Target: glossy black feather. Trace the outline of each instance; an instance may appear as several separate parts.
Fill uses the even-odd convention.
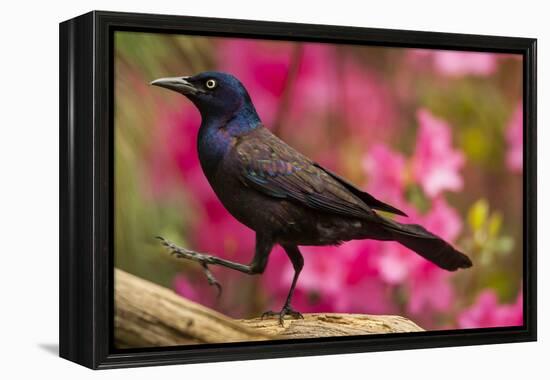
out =
[[[400,210],[377,199],[370,194],[359,189],[352,183],[331,171],[327,169],[322,167],[316,163],[316,165],[342,184],[351,192],[362,200],[370,207],[373,209],[387,212],[403,216],[407,216],[407,214]]]
[[[393,238],[400,243],[442,268],[451,271],[461,268],[468,268],[472,266],[471,260],[465,255],[457,250],[444,240],[430,232],[420,225],[414,224],[403,224],[384,218],[383,223],[392,234]]]
[[[254,188],[268,195],[282,199],[288,199],[316,210],[351,217],[363,219],[373,219],[375,215],[371,207],[349,189],[349,185],[345,184],[318,165],[289,146],[266,129],[262,128],[252,132],[238,142],[234,148],[242,168],[242,182],[246,185]]]

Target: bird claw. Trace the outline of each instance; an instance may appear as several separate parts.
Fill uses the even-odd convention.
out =
[[[207,264],[203,262],[201,264],[202,266],[210,286],[214,286],[216,287],[218,292],[217,295],[218,298],[221,297],[222,291],[222,287],[221,285],[216,279],[209,269]]]
[[[267,317],[273,317],[277,316],[279,320],[279,324],[284,327],[284,318],[287,314],[291,316],[295,319],[304,319],[303,315],[299,312],[292,309],[290,305],[284,305],[280,312],[275,312],[270,310],[263,313],[261,317],[262,320]]]
[[[208,264],[211,263],[210,256],[184,248],[180,247],[168,240],[160,236],[156,236],[157,239],[161,241],[161,244],[170,250],[170,254],[178,258],[183,258],[200,263],[207,278],[209,285],[217,287],[217,297],[219,298],[222,293],[222,286],[216,279],[208,267]]]

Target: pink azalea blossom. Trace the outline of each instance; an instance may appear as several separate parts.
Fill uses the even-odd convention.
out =
[[[408,312],[414,315],[424,314],[426,310],[444,311],[451,305],[454,297],[454,291],[448,280],[449,274],[410,250],[396,243],[383,243],[378,246],[377,259],[377,266],[381,280],[390,285],[405,285],[409,294],[407,306]],[[457,212],[447,204],[443,197],[437,196],[433,199],[430,211],[425,215],[419,214],[417,210],[402,199],[405,186],[405,158],[399,154],[394,153],[384,145],[374,145],[363,161],[363,166],[369,177],[369,184],[368,189],[375,194],[382,194],[394,204],[398,205],[409,216],[398,218],[405,223],[418,223],[445,239],[452,242],[457,238],[462,228],[462,221]],[[426,116],[422,115],[422,121],[426,122]],[[441,126],[435,125],[436,129]]]
[[[236,75],[244,84],[251,96],[262,121],[269,128],[279,128],[278,134],[284,136],[288,142],[295,146],[308,145],[311,134],[317,133],[318,146],[329,145],[328,137],[318,131],[327,126],[331,110],[336,106],[332,102],[337,86],[326,78],[336,76],[335,65],[336,58],[330,46],[321,44],[305,44],[301,45],[285,42],[266,42],[254,40],[231,40],[219,43],[220,54],[219,69]],[[301,132],[284,134],[288,130]]]
[[[366,67],[360,66],[351,59],[347,59],[343,61],[343,67],[336,77],[339,78],[339,85],[343,87],[343,93],[339,93],[337,99],[339,98],[342,114],[345,119],[346,123],[352,132],[363,136],[370,141],[374,139],[380,139],[389,136],[396,126],[395,105],[388,85],[380,81],[379,77]]]
[[[447,311],[451,305],[454,298],[454,291],[448,280],[449,276],[449,272],[445,272],[439,268],[436,268],[432,265],[423,266],[417,270],[414,276],[412,276],[408,286],[409,297],[407,307],[408,312],[414,314],[425,314],[426,312],[441,311]]]
[[[410,296],[408,304],[408,310],[412,313],[417,314],[426,309],[430,310],[443,311],[447,310],[450,306],[454,297],[454,291],[448,280],[450,273],[441,269],[432,263],[411,252],[414,255],[417,262],[409,279],[409,288]],[[462,228],[462,220],[457,212],[446,203],[444,199],[439,197],[432,201],[432,206],[429,213],[421,218],[418,222],[430,231],[451,243],[458,237]]]
[[[406,292],[407,296],[405,305],[408,314],[416,320],[421,321],[426,328],[432,325],[434,312],[446,312],[454,302],[455,295],[453,287],[449,281],[450,273],[442,270],[434,264],[426,260],[414,252],[396,243],[386,242],[379,260],[380,278],[389,285],[401,285]]]
[[[430,197],[435,197],[443,191],[448,190],[457,191],[462,189],[463,181],[459,173],[465,162],[465,158],[462,152],[453,149],[451,130],[449,124],[443,120],[434,116],[427,109],[420,109],[417,114],[417,118],[419,123],[419,129],[417,137],[416,148],[412,161],[412,168],[414,177],[422,186],[426,194]]]
[[[174,288],[178,294],[195,301],[197,300],[197,293],[192,285],[191,285],[186,277],[179,275],[174,279]]]
[[[405,285],[412,275],[414,276],[416,268],[422,265],[425,260],[407,248],[395,242],[382,242],[379,251],[379,255],[377,263],[381,279],[388,284],[393,285]],[[410,204],[403,201],[398,207],[408,215],[407,217],[396,217],[397,220],[404,223],[421,223],[422,215]]]
[[[175,187],[181,187],[181,183],[174,183],[174,181],[182,180],[190,186],[206,186],[206,181],[200,170],[196,149],[196,139],[200,123],[200,115],[193,106],[184,104],[176,109],[172,109],[165,106],[159,105],[161,115],[155,122],[156,127],[151,138],[154,142],[153,145],[163,147],[150,152],[145,153],[150,155],[147,158],[149,182],[145,183],[155,197],[162,198],[169,191]]]
[[[381,197],[386,201],[394,204],[398,207],[402,202],[402,195],[404,190],[406,178],[405,165],[405,158],[399,153],[394,152],[384,144],[377,144],[372,146],[364,157],[362,163],[363,168],[368,176],[368,189],[374,196]]]
[[[237,76],[247,88],[264,123],[269,127],[274,127],[273,122],[282,121],[284,129],[298,126],[305,136],[308,129],[314,127],[317,131],[325,125],[333,125],[336,120],[359,135],[374,137],[386,135],[395,124],[395,114],[390,89],[383,83],[368,69],[339,54],[334,47],[324,44],[309,43],[300,45],[284,42],[266,42],[251,40],[231,39],[219,43],[219,69],[230,72]],[[283,93],[290,90],[291,102],[283,104]],[[282,115],[278,114],[282,106],[287,107]],[[327,80],[327,78],[338,78],[338,80]],[[279,115],[283,120],[276,120]]]
[[[293,101],[289,106],[288,114],[284,120],[286,125],[292,127],[299,126],[302,135],[317,134],[317,139],[327,138],[318,132],[324,128],[329,129],[339,125],[347,129],[350,133],[339,133],[335,136],[351,135],[370,141],[386,137],[393,131],[396,124],[395,109],[393,99],[388,85],[380,80],[367,65],[360,66],[348,56],[340,54],[334,47],[324,44],[305,44],[303,49],[296,77],[291,86],[291,94]],[[333,145],[334,141],[328,140],[326,144]]]
[[[440,50],[413,49],[409,52],[409,59],[411,63],[415,64],[419,67],[425,67],[428,62],[436,71],[442,75],[450,77],[459,77],[468,75],[483,76],[487,76],[495,73],[498,67],[498,60],[506,55],[492,53],[474,52],[467,52]]]
[[[493,53],[471,52],[445,51],[437,51],[434,55],[434,63],[437,70],[444,75],[453,76],[475,75],[484,76],[493,74],[497,68],[497,55]]]
[[[364,240],[360,241],[352,241],[345,244],[343,248],[346,249],[344,254],[349,257],[347,264],[346,273],[341,286],[347,290],[344,296],[340,295],[335,302],[335,309],[344,312],[377,313],[396,313],[396,307],[391,298],[391,290],[382,280],[378,263],[380,256],[381,248],[386,243],[382,242],[369,240]]]
[[[317,150],[316,154],[326,154],[321,147],[332,145],[329,136],[323,132],[334,126],[331,122],[335,116],[338,84],[325,78],[337,77],[337,57],[332,46],[324,44],[303,44],[300,49],[292,52],[294,68],[294,79],[286,84],[287,97],[293,101],[287,101],[286,105],[279,103],[278,107],[286,106],[286,109],[278,109],[281,124],[279,126],[284,135],[291,143],[296,142],[308,147],[312,135],[316,135]],[[334,156],[334,147],[329,153]]]
[[[296,295],[293,301],[293,306],[300,310],[308,312],[330,311],[337,312],[355,312],[388,313],[392,311],[394,307],[388,295],[389,290],[380,279],[376,263],[379,242],[364,240],[348,242],[339,247],[302,247],[305,265],[296,288]],[[270,302],[273,308],[278,307],[284,302],[294,273],[292,266],[283,252],[278,252],[271,255],[270,262],[262,280],[267,289],[274,295]]]
[[[224,39],[217,46],[219,63],[218,61],[219,70],[229,72],[238,77],[245,86],[253,99],[255,106],[265,124],[270,126],[274,120],[287,78],[290,66],[293,44],[286,42],[268,42],[246,39]]]
[[[483,328],[492,327],[521,326],[523,323],[523,295],[521,290],[515,302],[511,304],[500,304],[496,293],[490,289],[486,289],[479,294],[476,301],[472,306],[461,313],[458,318],[458,324],[460,328]]]
[[[173,288],[176,293],[190,300],[201,304],[208,307],[214,308],[216,305],[215,297],[213,293],[215,290],[210,287],[201,277],[192,282],[189,274],[178,274],[173,281]]]
[[[428,214],[422,218],[420,224],[430,231],[441,237],[445,240],[451,242],[456,240],[462,230],[463,226],[462,219],[456,210],[449,206],[443,197],[438,197],[433,199],[431,208]]]
[[[381,249],[381,255],[378,262],[381,278],[389,284],[395,285],[404,284],[409,295],[407,302],[407,312],[419,317],[429,311],[445,311],[451,306],[454,298],[454,291],[449,281],[450,274],[398,243],[388,242]],[[418,223],[424,226],[429,230],[450,242],[456,239],[462,229],[462,222],[458,213],[447,204],[443,198],[439,197],[433,200],[431,210],[425,215],[420,215],[411,208],[404,208],[409,214],[409,218],[402,218],[408,223]],[[431,321],[425,320],[426,325],[430,325]]]
[[[201,250],[213,253],[226,259],[239,261],[241,260],[248,261],[253,257],[255,242],[254,233],[235,219],[221,206],[215,214],[211,213],[207,213],[201,218],[201,222],[194,228],[194,244]]]
[[[353,286],[346,287],[346,293],[344,296],[340,295],[335,301],[335,310],[341,312],[375,314],[396,314],[398,311],[397,305],[392,298],[392,289],[380,280],[379,276],[367,276],[360,282]]]
[[[349,267],[349,255],[339,255],[336,247],[303,247],[301,250],[304,256],[305,265],[300,275],[300,279],[297,285],[296,292],[303,295],[294,299],[293,304],[296,308],[302,307],[306,310],[317,311],[319,305],[329,306],[325,310],[334,310],[336,301],[345,281],[346,273]],[[270,303],[275,307],[280,306],[286,298],[294,274],[294,270],[288,258],[283,251],[278,254],[272,254],[266,272],[263,277],[264,285],[273,292],[274,296]]]
[[[302,45],[302,49],[295,78],[295,82],[288,85],[293,86],[293,98],[295,99],[290,106],[290,111],[295,117],[303,113],[307,113],[306,117],[327,111],[327,106],[335,99],[334,95],[338,88],[338,84],[328,80],[322,80],[319,78],[328,78],[336,74],[337,64],[337,57],[332,46],[324,44],[311,44]]]
[[[298,310],[303,313],[323,313],[336,311],[335,306],[338,300],[338,296],[334,294],[322,294],[314,289],[309,290],[300,287],[300,288],[295,289],[294,295],[292,301],[292,307],[296,310]],[[286,298],[286,294],[280,293],[279,297],[272,300],[270,308],[272,310],[280,310]]]
[[[508,124],[506,132],[506,139],[508,146],[508,151],[506,157],[506,162],[509,169],[516,172],[521,172],[523,167],[523,113],[522,104],[519,104],[516,108],[509,123]]]
[[[385,282],[392,285],[398,285],[404,283],[418,263],[414,253],[407,249],[395,243],[385,243],[382,248],[380,257],[378,262],[381,279]]]

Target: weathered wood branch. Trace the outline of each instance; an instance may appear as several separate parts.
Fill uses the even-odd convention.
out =
[[[215,311],[181,297],[170,290],[117,269],[115,273],[115,342],[118,348],[164,346],[209,343],[251,341],[277,339],[287,339],[403,332],[424,331],[417,325],[408,319],[398,316],[379,316],[356,314],[332,314],[328,313],[304,314],[304,319],[286,319],[284,326],[280,326],[276,318],[262,320],[258,318],[243,320],[234,320]]]

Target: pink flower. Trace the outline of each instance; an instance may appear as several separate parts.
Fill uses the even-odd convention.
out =
[[[370,69],[357,63],[348,56],[340,54],[334,47],[324,44],[313,43],[297,44],[285,42],[266,42],[242,39],[231,39],[218,43],[219,69],[230,72],[238,77],[248,90],[261,117],[266,126],[273,127],[273,122],[282,122],[283,129],[298,126],[303,132],[313,127],[318,131],[325,126],[332,127],[335,121],[360,134],[371,138],[386,135],[396,123],[391,91]],[[284,92],[289,90],[290,102],[283,103]],[[280,107],[286,107],[280,115]]]
[[[449,281],[449,273],[437,268],[434,264],[428,263],[431,265],[424,265],[417,269],[414,276],[412,276],[408,285],[409,297],[407,306],[407,310],[413,314],[421,314],[432,313],[434,311],[447,311],[451,305],[454,297],[454,291]]]
[[[341,294],[342,287],[345,281],[350,259],[345,250],[338,252],[336,247],[302,247],[301,250],[304,256],[305,264],[296,287],[296,292],[304,296],[298,296],[293,302],[294,307],[317,312],[317,307],[321,304],[327,306],[326,310],[335,311],[335,302]],[[271,255],[267,270],[263,277],[264,284],[275,296],[270,302],[274,308],[280,306],[286,298],[294,274],[294,270],[285,252],[279,252]]]
[[[342,67],[336,76],[343,90],[342,94],[337,92],[342,115],[351,131],[362,135],[370,141],[384,137],[387,137],[390,132],[394,130],[396,125],[395,106],[389,86],[381,80],[379,76],[374,73],[367,67],[361,66],[351,59],[344,59]]]
[[[415,275],[417,268],[425,264],[425,260],[407,248],[395,242],[383,242],[380,248],[380,255],[377,262],[381,279],[387,283],[393,285],[406,285],[410,278]],[[397,220],[403,223],[422,223],[422,217],[414,207],[408,203],[404,202],[400,206],[401,210],[407,213],[408,217],[397,217]]]
[[[381,249],[381,256],[378,262],[381,278],[390,285],[404,285],[408,293],[407,306],[407,311],[414,316],[421,319],[427,327],[434,322],[425,316],[436,311],[440,312],[447,311],[452,304],[454,297],[454,290],[449,280],[450,274],[420,256],[414,252],[397,243],[387,242]],[[409,213],[409,218],[401,218],[407,223],[419,223],[432,232],[451,242],[456,239],[462,229],[462,222],[458,213],[447,204],[443,198],[439,197],[433,200],[431,210],[425,215],[419,215],[414,209],[405,207],[405,211]]]
[[[260,116],[266,125],[270,126],[273,122],[289,71],[293,44],[288,42],[267,42],[245,39],[223,39],[217,46],[217,53],[219,70],[228,72],[238,77],[247,89]]]
[[[463,153],[452,148],[452,138],[450,126],[447,122],[434,116],[427,109],[420,109],[417,113],[419,125],[419,131],[417,136],[416,149],[412,161],[412,168],[414,177],[422,186],[426,194],[430,197],[435,197],[443,191],[448,190],[458,191],[462,189],[463,181],[458,171],[463,167],[465,159]]]
[[[387,283],[393,285],[398,285],[404,283],[410,275],[412,271],[418,264],[418,259],[415,253],[396,243],[384,243],[378,263],[381,279]]]
[[[381,280],[390,285],[405,285],[409,296],[407,304],[407,311],[413,315],[422,316],[428,311],[446,311],[450,306],[454,297],[454,292],[449,280],[449,274],[410,250],[396,243],[383,243],[378,246],[377,265],[379,275]],[[457,212],[448,205],[442,197],[436,195],[432,202],[432,207],[426,215],[420,215],[415,208],[403,200],[403,194],[405,186],[405,160],[403,156],[393,152],[383,145],[375,145],[363,161],[363,165],[369,176],[369,190],[375,194],[382,194],[392,202],[397,205],[407,213],[410,217],[399,219],[406,223],[419,223],[434,233],[449,241],[456,239],[462,228],[461,219]],[[435,127],[434,136],[443,135],[439,140],[426,142],[426,136],[419,138],[426,146],[419,148],[429,156],[441,157],[441,149],[436,145],[442,141],[444,145],[448,145],[448,129],[430,115],[421,113],[420,117],[425,129]],[[433,322],[426,320],[427,326]],[[432,155],[434,151],[438,154]]]
[[[448,309],[452,303],[454,296],[454,291],[449,281],[450,273],[443,270],[436,265],[411,252],[416,258],[420,260],[410,275],[409,286],[410,296],[408,306],[409,311],[416,314],[422,311],[426,308],[438,311],[444,311]],[[462,229],[462,220],[457,212],[447,204],[443,198],[439,197],[432,201],[432,206],[428,214],[422,217],[418,222],[430,231],[449,242],[455,241]]]
[[[294,72],[292,81],[286,83],[287,97],[287,105],[281,103],[283,99],[277,104],[281,125],[281,133],[288,131],[284,136],[297,142],[303,141],[305,146],[309,145],[311,135],[315,134],[318,146],[317,153],[324,146],[332,145],[330,139],[324,131],[331,127],[330,120],[339,115],[333,115],[337,106],[335,102],[337,98],[338,84],[333,81],[325,79],[337,76],[337,64],[338,60],[333,47],[325,44],[316,44],[311,43],[302,45],[299,49],[296,45],[289,58],[296,67],[292,68]]]
[[[397,306],[392,297],[392,288],[380,280],[379,276],[367,276],[360,282],[353,286],[347,286],[345,296],[341,294],[335,302],[335,309],[341,312],[375,314],[393,314],[398,313]]]
[[[523,167],[523,113],[522,104],[519,104],[516,108],[509,123],[508,124],[506,132],[506,140],[508,144],[508,151],[506,157],[506,162],[509,169],[516,172],[521,172]]]
[[[231,216],[221,204],[215,214],[211,213],[203,215],[200,221],[193,230],[194,245],[199,249],[233,261],[250,261],[254,252],[255,240],[254,233]]]
[[[450,279],[451,275],[412,251],[396,243],[387,242],[382,256],[379,261],[380,275],[385,282],[392,285],[401,285],[408,295],[406,299],[406,309],[411,317],[422,322],[425,327],[432,325],[435,312],[447,312],[453,303],[455,295]]]
[[[196,138],[200,124],[200,116],[198,112],[193,106],[184,104],[176,109],[172,109],[164,105],[159,105],[159,118],[154,122],[155,128],[152,132],[152,141],[151,146],[157,146],[163,148],[144,152],[148,155],[145,161],[148,165],[148,175],[146,187],[150,189],[153,195],[158,198],[166,197],[168,192],[176,188],[181,188],[181,180],[194,189],[198,186],[203,187],[207,185],[206,180],[200,169],[196,148]]]
[[[190,279],[190,275],[188,274],[178,274],[173,281],[173,287],[175,292],[183,297],[208,307],[215,307],[215,297],[214,295],[215,289],[209,287],[208,283],[201,278],[198,278],[192,283]]]
[[[456,210],[449,206],[443,197],[438,197],[432,200],[432,206],[428,214],[422,218],[420,224],[433,233],[441,237],[445,240],[451,242],[455,240],[459,235],[463,227],[462,219]]]
[[[385,145],[377,144],[370,148],[368,152],[364,157],[362,163],[363,168],[368,176],[368,191],[377,197],[381,197],[386,201],[398,205],[402,204],[403,193],[405,185],[406,176],[405,169],[405,159],[401,154],[394,152]]]
[[[425,67],[427,63],[432,65],[438,73],[450,77],[459,77],[468,75],[485,76],[491,75],[497,70],[499,58],[505,57],[504,55],[492,53],[474,52],[466,52],[442,50],[414,49],[409,52],[409,60],[421,68],[421,65]]]
[[[353,312],[388,313],[394,310],[387,286],[381,281],[376,263],[378,255],[380,242],[364,240],[349,242],[340,247],[301,247],[305,261],[305,265],[298,282],[292,304],[296,309],[307,312]],[[282,251],[271,255],[270,262],[263,278],[263,283],[273,296],[270,302],[272,308],[280,307],[286,298],[292,279],[294,271],[286,255]]]
[[[306,117],[320,113],[327,113],[327,108],[335,98],[334,95],[338,88],[338,84],[326,79],[336,74],[337,64],[337,56],[333,47],[325,44],[319,44],[310,43],[302,45],[299,59],[295,82],[289,85],[294,86],[293,91],[293,101],[289,108],[295,117],[303,113],[307,113]]]
[[[445,51],[436,51],[434,54],[434,63],[437,70],[441,73],[445,75],[457,77],[457,76],[472,75],[486,76],[494,73],[497,68],[497,55],[493,53],[471,52]]]
[[[475,303],[470,308],[463,311],[458,318],[458,324],[460,328],[477,328],[515,326],[521,326],[523,323],[523,295],[521,289],[514,304],[499,304],[497,295],[492,289],[486,289],[479,294]]]

